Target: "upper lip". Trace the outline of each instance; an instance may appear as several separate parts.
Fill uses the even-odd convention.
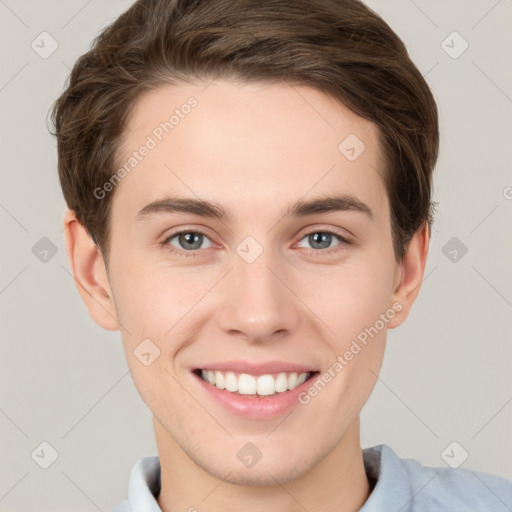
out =
[[[231,360],[201,365],[193,368],[195,370],[204,370],[240,373],[244,373],[257,376],[268,374],[276,374],[286,372],[304,373],[318,371],[311,366],[287,361],[271,361],[258,363],[254,362],[239,360]]]

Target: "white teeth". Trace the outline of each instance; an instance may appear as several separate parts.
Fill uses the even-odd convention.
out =
[[[206,370],[202,370],[201,375],[204,380],[220,389],[225,389],[231,392],[243,395],[251,395],[268,396],[294,389],[302,384],[312,375],[308,372],[299,374],[294,372],[286,373],[280,373],[276,375],[269,374],[258,376],[243,373],[241,374],[236,374],[232,372],[226,372]]]
[[[299,375],[297,381],[296,386],[298,386],[304,383],[307,379],[307,374],[303,373]]]
[[[297,385],[297,383],[298,377],[296,373],[290,373],[287,378],[287,383],[288,389],[294,389]]]
[[[224,376],[221,372],[217,371],[215,371],[215,381],[213,384],[220,389],[225,389],[225,380]]]
[[[288,390],[287,377],[285,373],[280,373],[277,377],[275,381],[275,391],[278,392],[284,392]]]
[[[238,380],[238,393],[245,395],[252,395],[256,394],[256,378],[248,374],[240,374]]]
[[[235,374],[231,372],[227,372],[225,375],[225,389],[231,392],[235,392],[238,391],[238,379],[235,375]],[[204,375],[204,370],[203,373]]]
[[[275,382],[274,378],[270,375],[264,375],[258,377],[257,382],[257,394],[262,396],[275,394]]]

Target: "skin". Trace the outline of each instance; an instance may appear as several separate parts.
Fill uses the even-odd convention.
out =
[[[137,389],[152,413],[162,473],[162,489],[158,502],[163,511],[196,509],[224,510],[358,511],[371,492],[363,464],[358,417],[374,386],[383,360],[387,329],[399,326],[406,318],[420,288],[428,250],[428,229],[422,228],[413,236],[403,260],[397,263],[393,250],[389,206],[384,188],[382,154],[377,128],[332,98],[306,86],[247,84],[216,80],[210,84],[168,85],[139,98],[129,119],[120,161],[136,149],[166,116],[193,95],[199,103],[115,188],[112,209],[112,227],[108,274],[102,255],[71,210],[64,217],[67,251],[79,291],[94,321],[107,330],[120,330],[128,364]],[[232,359],[255,361],[281,360],[310,365],[325,373],[358,335],[396,303],[402,308],[308,405],[296,405],[288,418],[246,419],[231,414],[203,394],[190,371],[191,366]],[[136,215],[146,204],[171,194],[214,201],[231,212],[233,219],[222,221],[187,213],[159,213],[137,222]],[[370,207],[373,217],[359,211],[336,211],[295,218],[284,215],[296,200],[317,198],[329,194],[349,194]],[[363,153],[352,163],[337,148],[351,132],[366,144]],[[148,337],[162,353],[147,367],[134,356],[134,349]],[[249,235],[264,249],[255,262],[247,263],[235,249]],[[235,455],[248,441],[257,446],[263,457],[251,468],[246,468]],[[179,236],[162,243],[182,228],[206,232],[199,249],[192,249]],[[346,237],[349,245],[334,237],[321,247],[306,235],[327,231]],[[165,250],[169,245],[181,253]]]

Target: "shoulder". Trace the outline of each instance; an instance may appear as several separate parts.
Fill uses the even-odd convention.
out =
[[[365,450],[365,464],[376,473],[377,484],[374,491],[378,491],[382,494],[395,493],[399,488],[401,496],[407,496],[403,503],[403,511],[408,510],[412,512],[423,510],[448,510],[454,512],[472,510],[499,512],[510,512],[512,508],[512,481],[490,474],[461,468],[455,469],[447,467],[428,467],[413,459],[401,458],[387,445],[379,445]]]
[[[401,459],[403,465],[408,473],[413,492],[417,497],[417,502],[432,505],[450,505],[451,510],[469,510],[510,511],[512,507],[512,482],[498,476],[477,471],[460,468],[456,469],[445,467],[427,467],[412,459]]]

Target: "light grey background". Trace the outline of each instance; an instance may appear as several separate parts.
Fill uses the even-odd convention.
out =
[[[138,458],[156,453],[150,413],[138,395],[128,372],[119,334],[105,331],[92,322],[77,292],[65,254],[61,222],[65,207],[58,182],[55,142],[47,130],[47,111],[60,92],[73,63],[87,48],[98,32],[131,4],[131,0],[46,0],[0,0],[1,66],[0,84],[2,179],[0,198],[0,223],[2,230],[0,287],[1,329],[0,388],[0,511],[107,511],[126,497],[129,472]],[[439,204],[423,288],[407,324],[389,333],[387,350],[380,378],[362,414],[362,447],[388,443],[400,456],[414,458],[429,466],[447,466],[441,452],[454,440],[461,445],[447,451],[454,460],[470,454],[461,467],[497,474],[512,480],[512,322],[512,187],[511,165],[512,59],[512,0],[473,0],[373,0],[368,2],[405,41],[411,56],[431,86],[440,109],[441,151],[436,171],[435,199]],[[47,31],[59,43],[55,53],[44,59],[30,47],[33,40],[41,46],[41,32]],[[31,250],[45,236],[54,243],[58,252],[43,263]],[[452,247],[442,248],[455,236],[469,249],[464,256],[458,249],[456,263]],[[39,444],[46,440],[59,455],[47,470],[35,463],[50,460],[52,450]],[[453,32],[457,31],[470,46],[456,59],[444,51],[456,52],[463,47]],[[47,38],[43,48],[51,48]]]

